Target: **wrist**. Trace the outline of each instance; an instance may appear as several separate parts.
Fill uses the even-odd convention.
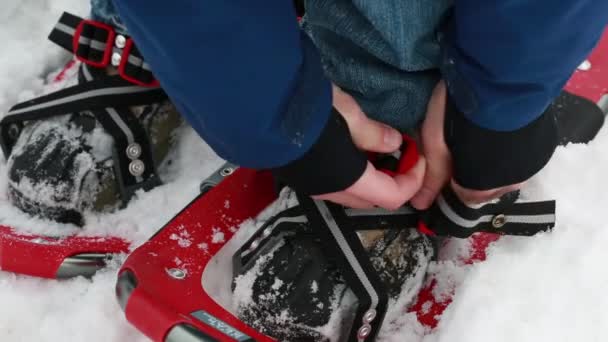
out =
[[[367,156],[355,146],[347,125],[342,117],[334,108],[319,138],[303,156],[283,166],[271,170],[279,182],[292,188],[303,194],[314,195],[337,192],[346,189],[356,182],[364,173],[367,163]]]
[[[549,161],[557,145],[558,140],[556,124],[550,108],[539,117],[522,128],[512,131],[495,131],[478,126],[458,110],[448,96],[444,129],[446,143],[451,153],[453,162],[453,178],[460,185],[466,188],[476,190],[484,190],[493,189],[524,182],[543,168]]]

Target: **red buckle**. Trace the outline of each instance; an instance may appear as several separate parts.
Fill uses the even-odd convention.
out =
[[[110,62],[113,46],[114,41],[116,34],[112,26],[99,22],[91,20],[82,20],[78,25],[74,34],[73,39],[73,51],[76,58],[80,61],[84,63],[92,66],[101,68],[107,66]],[[107,31],[108,35],[106,43],[106,48],[103,57],[101,61],[97,61],[91,60],[79,55],[78,54],[79,41],[83,30],[86,24]]]
[[[144,82],[134,77],[130,76],[126,73],[125,69],[128,63],[129,57],[134,44],[132,39],[128,38],[124,48],[123,49],[120,63],[118,67],[118,74],[124,79],[130,82],[140,86],[149,87],[158,87],[160,84],[158,80],[154,79],[149,82]]]

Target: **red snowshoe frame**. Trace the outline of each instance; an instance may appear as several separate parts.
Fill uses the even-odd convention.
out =
[[[245,220],[255,216],[276,198],[271,177],[268,173],[239,168],[230,176],[206,194],[197,198],[146,243],[137,249],[128,257],[119,274],[116,291],[118,299],[129,321],[152,340],[160,342],[245,341],[272,341],[274,340],[252,329],[222,307],[209,296],[202,287],[202,273],[213,257],[233,235],[236,227]],[[591,69],[577,71],[567,85],[567,90],[583,96],[597,104],[606,112],[608,105],[608,80],[602,70],[608,67],[608,35],[605,35],[589,60]],[[422,324],[434,329],[442,312],[449,305],[450,299],[440,303],[432,294],[434,280],[430,279],[427,287],[423,289],[410,311],[415,313]],[[485,259],[487,246],[498,239],[501,235],[485,233],[477,233],[470,238],[473,253],[462,263],[473,263]],[[193,247],[181,248],[172,237],[185,227],[196,228],[189,231]],[[214,237],[218,231],[223,233],[224,240],[219,242]],[[197,245],[209,247],[201,249]]]
[[[107,261],[117,254],[128,252],[130,243],[120,238],[114,237],[81,237],[77,236],[57,237],[19,233],[10,227],[0,225],[0,270],[44,278],[68,278],[78,276],[91,276],[106,266]],[[63,81],[67,74],[77,69],[78,63],[72,59],[56,77],[51,82],[58,82]]]
[[[69,73],[81,65],[86,68],[87,81],[13,106],[0,122],[0,146],[7,159],[26,121],[42,119],[57,115],[90,109],[105,129],[115,138],[115,144],[114,167],[121,198],[126,202],[139,188],[147,190],[160,183],[152,160],[147,137],[142,133],[143,128],[133,123],[118,122],[123,118],[109,120],[104,108],[116,106],[122,114],[124,106],[148,104],[166,97],[130,38],[116,33],[112,26],[64,13],[49,36],[51,41],[74,54],[75,58],[52,80],[59,83]],[[115,255],[129,251],[129,242],[117,237],[91,237],[77,236],[57,237],[40,235],[22,234],[7,226],[0,226],[0,270],[46,278],[65,278],[77,276],[91,276],[98,270],[106,266],[107,261]],[[116,91],[107,96],[93,94],[90,90],[103,87],[107,89],[132,88],[134,84],[142,87],[143,91],[138,92],[136,96],[130,96],[128,92]],[[117,64],[119,75],[114,76],[106,75],[104,69],[111,64]],[[133,143],[124,138],[123,134],[133,136]],[[74,95],[80,95],[77,100],[66,100]],[[56,105],[58,99],[65,100]],[[100,44],[105,51],[99,50]],[[132,152],[134,147],[139,153]]]

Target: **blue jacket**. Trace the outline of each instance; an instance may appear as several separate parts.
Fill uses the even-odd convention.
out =
[[[122,18],[163,87],[192,126],[221,157],[244,166],[259,168],[268,168],[284,165],[302,156],[319,137],[331,111],[331,84],[324,76],[315,47],[298,28],[291,0],[246,1],[242,0],[181,0],[173,3],[157,0],[125,0],[114,2]],[[445,55],[442,71],[454,103],[467,118],[481,127],[498,131],[516,130],[537,119],[561,89],[579,63],[587,56],[597,42],[608,19],[608,0],[484,0],[456,0],[453,14],[443,36]]]

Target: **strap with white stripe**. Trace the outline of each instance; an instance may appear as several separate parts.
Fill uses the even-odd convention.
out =
[[[430,209],[421,214],[421,219],[428,229],[438,235],[465,238],[476,232],[487,232],[505,235],[531,236],[543,231],[549,230],[555,226],[555,201],[524,202],[519,200],[519,191],[506,194],[499,199],[483,205],[474,207],[468,206],[461,201],[453,191],[448,187],[441,194]]]

